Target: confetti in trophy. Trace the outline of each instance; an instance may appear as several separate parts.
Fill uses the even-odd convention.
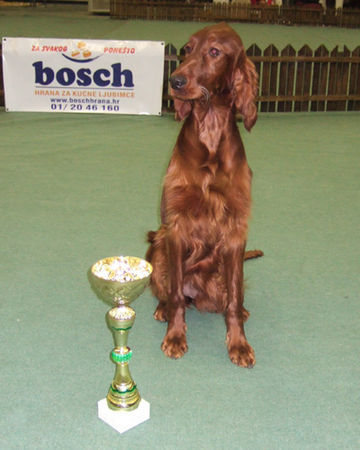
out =
[[[128,256],[116,256],[101,259],[92,266],[90,273],[92,286],[101,299],[113,306],[106,314],[107,324],[113,335],[115,346],[111,353],[111,359],[116,365],[115,375],[106,398],[98,402],[98,417],[121,433],[150,418],[150,404],[141,398],[138,390],[129,370],[129,362],[133,353],[127,345],[128,334],[133,325],[135,318],[135,311],[129,305],[143,292],[149,281],[152,270],[152,266],[146,261],[140,258]]]

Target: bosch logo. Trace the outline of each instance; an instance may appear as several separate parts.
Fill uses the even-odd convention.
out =
[[[109,69],[103,68],[98,69],[93,72],[90,68],[81,68],[77,71],[67,67],[55,70],[50,67],[45,67],[42,61],[38,61],[32,64],[35,70],[35,84],[43,86],[50,86],[55,80],[61,86],[67,87],[71,86],[88,87],[94,85],[98,87],[130,88],[134,88],[133,73],[128,69],[122,69],[121,63],[112,64]]]

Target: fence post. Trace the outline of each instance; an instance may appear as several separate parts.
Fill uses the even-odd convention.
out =
[[[313,75],[312,90],[313,95],[326,95],[327,91],[327,85],[328,69],[329,63],[326,61],[322,62],[315,62],[314,65]],[[326,106],[325,101],[311,101],[311,111],[325,111]],[[315,50],[314,55],[316,57],[328,57],[329,53],[325,46],[323,44]]]
[[[278,61],[272,62],[264,62],[263,65],[262,95],[271,96],[276,96],[277,92],[277,83],[278,65]],[[273,100],[272,102],[263,103],[261,106],[261,112],[275,112],[276,104]],[[263,54],[265,56],[271,57],[272,56],[278,56],[279,52],[275,46],[271,44],[271,45],[266,48]]]
[[[349,91],[349,95],[360,95],[360,63],[351,62],[350,74]],[[360,101],[349,100],[348,105],[348,111],[360,111]],[[352,57],[360,57],[360,45],[352,53]]]
[[[338,94],[343,95],[347,95],[348,91],[348,86],[350,70],[350,61],[343,61],[338,64],[337,85],[336,89]],[[337,102],[337,110],[346,111],[347,109],[347,100],[342,100]],[[339,56],[348,57],[350,56],[350,50],[344,45],[344,51],[338,54]]]
[[[172,101],[169,96],[169,79],[172,72],[176,69],[177,63],[177,49],[171,44],[167,44],[165,47],[164,75],[163,86],[163,97],[162,108],[168,111],[172,109]]]
[[[295,62],[293,61],[280,62],[279,94],[279,96],[292,96],[294,91],[295,69]],[[292,112],[293,101],[285,101],[283,102],[278,102],[278,112]],[[295,57],[296,53],[295,49],[290,45],[288,45],[282,50],[281,55],[283,57]]]
[[[297,62],[297,72],[295,94],[298,95],[309,95],[311,86],[311,76],[312,62]],[[309,111],[309,99],[304,101],[295,101],[294,111]],[[313,56],[312,50],[306,45],[298,51],[298,56]]]
[[[328,91],[328,95],[335,95],[337,94],[338,86],[338,64],[335,60],[334,62],[330,62],[329,78]],[[329,100],[327,104],[327,110],[330,111],[336,111],[338,106],[338,102],[334,100]],[[331,51],[330,56],[335,58],[339,55],[338,46],[337,46]]]

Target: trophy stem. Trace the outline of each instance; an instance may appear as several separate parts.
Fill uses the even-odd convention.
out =
[[[128,336],[129,332],[132,327],[135,320],[135,312],[130,306],[120,305],[109,310],[106,316],[107,323],[113,335],[115,346],[111,353],[111,359],[116,365],[115,375],[107,395],[107,403],[109,408],[115,411],[131,411],[137,408],[140,402],[141,398],[136,385],[131,376],[128,364],[133,353],[127,345]]]

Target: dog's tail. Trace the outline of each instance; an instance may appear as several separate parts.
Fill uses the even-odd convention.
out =
[[[244,259],[245,260],[253,259],[261,257],[264,255],[263,251],[255,249],[256,250],[250,250],[245,252]],[[151,244],[154,244],[157,233],[156,231],[149,231],[147,234],[147,242]]]
[[[260,250],[249,250],[251,251],[246,251],[244,256],[244,260],[252,259],[261,257],[265,254]]]
[[[149,231],[147,234],[147,241],[150,245],[146,253],[145,257],[146,261],[150,262],[151,263],[156,245],[155,241],[157,232],[153,231]]]

